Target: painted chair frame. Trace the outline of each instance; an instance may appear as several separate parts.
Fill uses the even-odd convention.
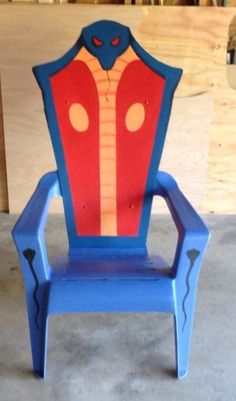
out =
[[[188,372],[190,346],[195,300],[199,272],[209,237],[209,230],[179,189],[175,181],[169,174],[162,172],[158,173],[156,184],[156,195],[160,196],[165,199],[179,234],[177,247],[173,265],[169,271],[155,275],[149,280],[135,280],[135,276],[118,281],[114,275],[110,281],[97,277],[90,280],[88,276],[77,280],[62,280],[61,275],[52,270],[48,261],[44,238],[44,233],[50,201],[56,196],[61,196],[57,172],[52,172],[43,177],[13,231],[13,236],[17,247],[26,285],[25,289],[28,309],[33,361],[33,368],[36,374],[41,377],[45,377],[46,367],[47,333],[49,316],[56,313],[75,312],[113,312],[122,311],[127,312],[138,311],[165,312],[170,313],[174,316],[176,349],[176,360],[177,378],[183,378]]]

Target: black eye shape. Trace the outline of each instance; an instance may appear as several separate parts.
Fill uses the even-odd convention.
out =
[[[114,47],[118,46],[120,42],[120,37],[118,36],[116,37],[111,41],[111,45]]]
[[[95,36],[92,37],[93,44],[97,47],[99,47],[103,45],[103,41],[98,38]]]

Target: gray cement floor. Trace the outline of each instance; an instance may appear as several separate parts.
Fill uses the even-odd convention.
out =
[[[201,271],[192,342],[190,370],[188,375],[182,382],[175,379],[173,322],[171,316],[163,314],[122,314],[70,315],[52,316],[49,323],[48,369],[45,382],[35,379],[31,371],[31,358],[22,278],[15,250],[10,237],[10,231],[17,217],[0,214],[0,256],[1,260],[0,277],[0,401],[39,401],[43,400],[72,401],[153,401],[236,401],[236,248],[236,217],[210,217],[205,218],[212,231],[212,239]],[[171,261],[176,240],[176,235],[171,222],[166,216],[160,216],[152,222],[149,246],[152,251],[156,250]],[[50,255],[66,252],[66,241],[62,216],[50,217],[47,232],[47,241]]]

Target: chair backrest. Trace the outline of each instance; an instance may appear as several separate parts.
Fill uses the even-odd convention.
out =
[[[155,189],[156,177],[162,151],[169,118],[174,91],[181,76],[182,70],[161,63],[145,52],[136,41],[127,27],[112,21],[99,21],[82,29],[81,35],[75,45],[62,57],[54,62],[34,67],[33,71],[43,94],[46,115],[56,159],[64,205],[70,249],[81,247],[110,248],[145,248],[152,201]]]

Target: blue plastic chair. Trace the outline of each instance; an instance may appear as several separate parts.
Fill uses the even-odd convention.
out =
[[[58,171],[49,173],[42,177],[33,195],[14,228],[13,233],[24,276],[34,370],[36,376],[45,377],[48,317],[54,313],[77,312],[165,312],[174,315],[175,329],[177,377],[182,378],[187,374],[196,290],[199,272],[209,236],[207,227],[181,192],[173,178],[168,174],[158,170],[172,103],[173,94],[181,76],[182,71],[159,62],[144,51],[135,40],[127,27],[112,21],[99,21],[83,29],[80,37],[72,49],[57,61],[36,67],[33,70],[42,92],[47,120],[57,163]],[[179,234],[173,266],[169,267],[163,258],[148,256],[146,242],[153,195],[162,196],[166,201]],[[54,259],[49,263],[45,246],[44,233],[50,201],[55,196],[62,196],[64,205],[69,244],[68,256]]]

